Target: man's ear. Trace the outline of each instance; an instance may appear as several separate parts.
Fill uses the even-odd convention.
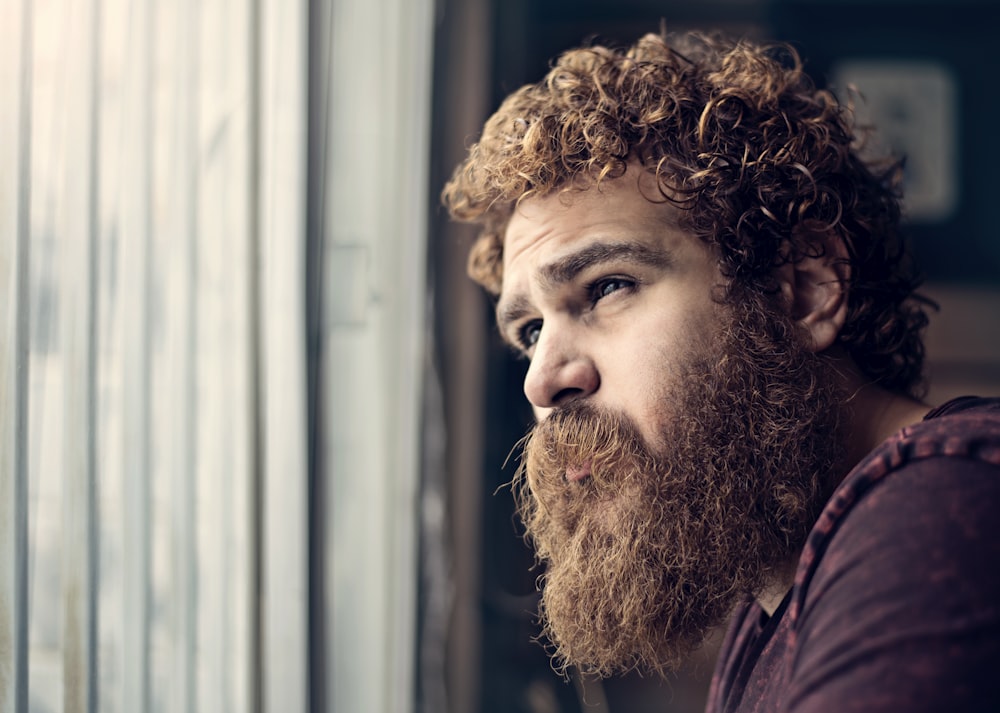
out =
[[[813,351],[817,353],[824,351],[833,345],[846,320],[848,303],[848,285],[850,271],[843,242],[833,236],[829,237],[816,246],[824,249],[819,256],[810,253],[796,261],[787,263],[778,269],[777,274],[781,291],[791,317],[809,333]]]

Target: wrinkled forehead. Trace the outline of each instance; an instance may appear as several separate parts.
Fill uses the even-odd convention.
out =
[[[546,192],[528,191],[498,216],[498,256],[501,260],[501,273],[506,272],[509,265],[525,248],[525,238],[546,237],[568,230],[573,231],[601,228],[608,230],[631,221],[643,221],[676,229],[680,223],[678,211],[671,203],[655,172],[633,162],[622,175],[608,177],[578,176]],[[525,229],[532,224],[535,230]]]
[[[582,174],[560,182],[547,189],[531,189],[511,201],[497,200],[484,216],[483,229],[470,251],[467,268],[469,276],[495,297],[500,295],[506,273],[505,264],[509,256],[508,236],[510,223],[524,205],[553,199],[562,203],[572,210],[574,201],[593,192],[603,193],[627,190],[654,205],[669,203],[673,192],[667,182],[669,178],[649,165],[633,160],[626,165],[626,169],[618,174],[610,174],[602,178],[589,174]],[[674,225],[683,225],[682,211],[675,210],[661,214],[661,218]]]

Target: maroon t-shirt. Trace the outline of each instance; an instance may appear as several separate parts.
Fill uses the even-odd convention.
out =
[[[723,644],[709,694],[708,713],[802,713],[1000,711],[1000,401],[965,397],[934,410],[920,423],[904,429],[879,446],[847,476],[825,508],[810,535],[798,565],[794,587],[770,618],[753,599],[739,605]]]

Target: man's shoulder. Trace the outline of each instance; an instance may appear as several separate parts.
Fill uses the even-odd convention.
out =
[[[881,444],[855,468],[844,482],[849,487],[861,481],[876,480],[911,463],[925,459],[939,457],[967,458],[1000,465],[1000,398],[960,397],[931,410],[922,421],[904,428]]]
[[[741,691],[741,710],[832,710],[851,700],[853,710],[880,711],[993,710],[1000,705],[1000,689],[993,691],[993,671],[1000,663],[1000,571],[992,564],[1000,560],[1000,544],[995,513],[1000,511],[1000,399],[958,399],[934,410],[924,421],[902,430],[879,446],[845,478],[819,518],[802,553],[793,591],[764,629],[759,628],[760,609],[752,604],[741,607],[727,640],[714,689],[715,710],[725,709],[723,692],[734,685]],[[736,674],[752,665],[753,675],[737,687]]]
[[[842,625],[846,616],[863,626],[875,626],[877,622],[865,621],[869,615],[884,616],[892,608],[906,621],[937,616],[943,604],[956,596],[970,596],[992,607],[991,601],[1000,601],[1000,571],[982,563],[1000,560],[996,512],[1000,511],[1000,399],[960,398],[933,410],[922,422],[906,427],[880,445],[845,478],[818,518],[800,558],[795,589],[789,611],[795,629],[804,634]],[[974,602],[956,600],[955,607],[971,606]]]
[[[923,421],[906,427],[879,445],[844,479],[816,522],[801,558],[797,580],[806,594],[810,581],[821,568],[839,575],[853,563],[863,563],[878,578],[885,572],[870,566],[873,561],[914,571],[928,563],[927,551],[950,549],[948,556],[955,564],[981,544],[991,548],[998,541],[995,514],[1000,508],[1000,400],[963,396],[931,411]]]
[[[1000,665],[1000,571],[994,565],[1000,558],[996,513],[1000,508],[1000,400],[971,399],[950,403],[921,423],[905,429],[882,444],[844,481],[814,529],[801,560],[790,606],[790,642],[795,651],[795,700],[818,700],[811,691],[854,696],[872,703],[892,690],[894,710],[939,710],[947,704],[945,693],[959,687],[965,692],[953,701],[963,710],[985,710],[980,704],[999,705],[998,692],[991,689],[992,675],[979,670]]]
[[[883,468],[890,470],[908,462],[936,456],[952,456],[972,458],[1000,464],[1000,398],[987,398],[966,396],[955,399],[931,410],[921,422],[908,426],[879,446],[865,461],[860,469],[871,471],[875,463],[882,462]]]
[[[879,445],[848,474],[824,508],[810,537],[804,556],[806,560],[821,555],[829,539],[847,522],[866,527],[870,525],[856,522],[863,512],[881,519],[899,520],[897,497],[903,498],[910,507],[917,505],[921,494],[932,494],[941,487],[955,487],[954,495],[961,497],[969,494],[969,488],[961,486],[975,473],[986,474],[985,487],[1000,487],[1000,398],[960,397],[932,410],[923,421],[906,427]],[[871,513],[885,507],[889,512]],[[925,504],[933,506],[936,500]]]

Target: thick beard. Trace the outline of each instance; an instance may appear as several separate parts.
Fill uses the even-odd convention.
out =
[[[795,558],[830,493],[841,461],[837,420],[844,404],[830,377],[831,363],[805,349],[792,323],[771,313],[762,303],[731,309],[735,313],[720,337],[721,347],[691,357],[682,374],[671,380],[661,442],[650,447],[625,415],[603,412],[579,400],[555,411],[529,434],[515,485],[518,509],[540,561],[546,563],[539,614],[557,671],[573,665],[589,674],[604,676],[636,669],[662,674],[677,668],[743,597],[762,592]],[[566,469],[589,465],[591,474],[581,482],[567,482]]]

